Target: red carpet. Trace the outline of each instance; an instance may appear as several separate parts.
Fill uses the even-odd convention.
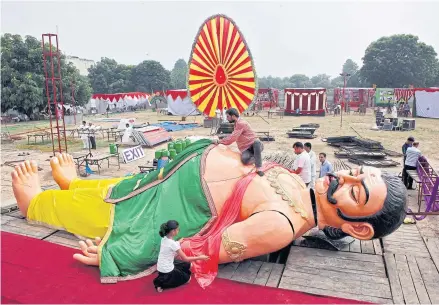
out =
[[[132,303],[153,303],[157,304],[188,303],[235,303],[247,304],[251,303],[264,304],[304,303],[311,304],[358,304],[362,302],[313,295],[292,291],[239,283],[232,281],[220,279],[216,279],[212,285],[203,291],[194,280],[187,285],[172,290],[168,290],[160,294],[154,291],[152,281],[156,274],[141,279],[113,284],[101,284],[99,280],[99,273],[98,268],[84,266],[73,260],[72,255],[77,252],[73,249],[32,238],[1,232],[1,269],[1,303],[63,304],[68,303],[105,303],[109,304]]]

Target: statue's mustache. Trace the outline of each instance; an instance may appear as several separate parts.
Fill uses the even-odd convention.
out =
[[[336,203],[337,205],[337,201],[333,196],[333,194],[337,191],[339,184],[339,177],[332,173],[328,173],[327,176],[334,178],[333,179],[330,183],[328,187],[327,194],[327,198],[330,203],[335,205]]]

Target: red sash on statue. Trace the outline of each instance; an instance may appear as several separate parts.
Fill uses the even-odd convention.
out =
[[[243,177],[237,182],[231,195],[224,204],[221,215],[215,221],[205,234],[201,235],[196,235],[190,238],[184,240],[181,246],[184,253],[188,256],[208,255],[210,259],[206,261],[198,261],[192,262],[192,266],[191,270],[200,286],[204,288],[210,285],[215,278],[218,272],[219,253],[221,244],[222,233],[230,226],[238,220],[239,215],[243,198],[248,186],[257,173],[253,172]],[[273,163],[264,165],[261,170],[264,172],[278,165]]]

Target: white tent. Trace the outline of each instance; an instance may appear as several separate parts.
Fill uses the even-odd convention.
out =
[[[92,108],[96,108],[98,113],[105,113],[108,105],[110,106],[110,110],[117,109],[123,109],[127,107],[133,107],[146,104],[149,106],[148,100],[149,96],[148,94],[140,92],[134,92],[130,93],[126,93],[104,94],[93,94],[92,98],[87,106],[88,109]]]
[[[199,112],[188,95],[187,90],[185,89],[178,89],[176,90],[169,90],[166,92],[168,108],[168,112],[172,114],[172,115],[187,116],[199,115]]]

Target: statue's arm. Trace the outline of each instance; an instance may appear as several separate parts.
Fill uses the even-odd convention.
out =
[[[225,230],[222,236],[222,241],[220,249],[219,263],[235,262],[254,257],[274,252],[283,248],[292,242],[294,238],[294,234],[288,221],[282,214],[274,211],[264,211],[250,217],[243,221],[232,225]],[[298,228],[295,228],[296,232]]]

